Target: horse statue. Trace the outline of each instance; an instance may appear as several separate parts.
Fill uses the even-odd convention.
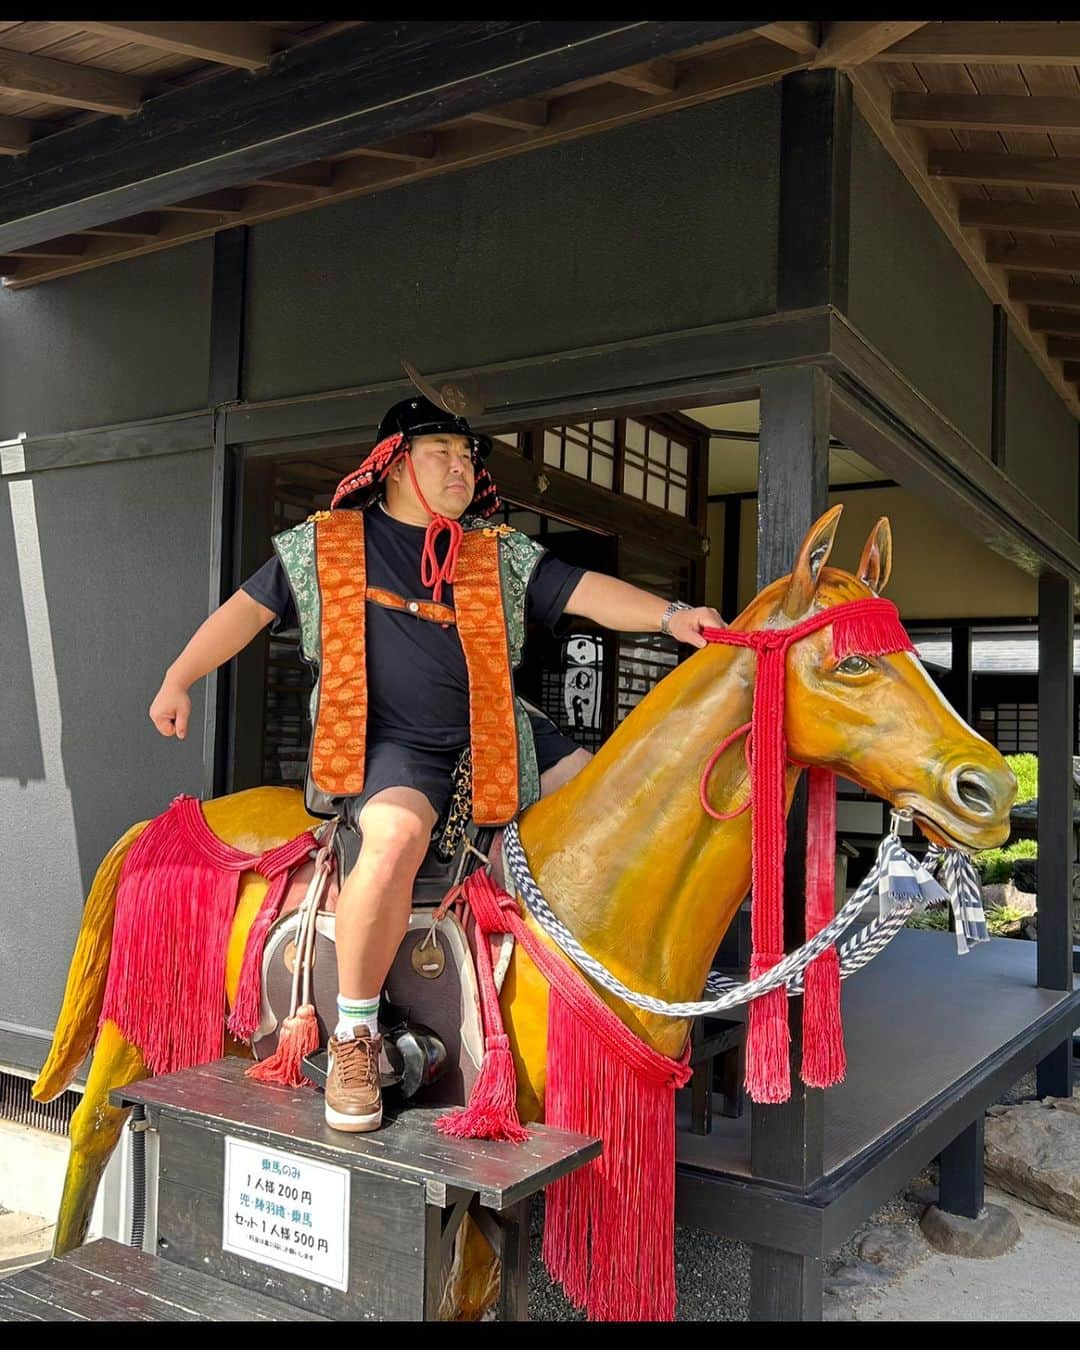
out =
[[[721,940],[752,881],[750,813],[715,819],[702,809],[698,785],[711,751],[751,716],[756,666],[752,650],[710,643],[670,672],[630,714],[579,775],[523,813],[518,829],[529,866],[549,905],[582,945],[628,986],[674,1002],[699,999]],[[899,808],[906,808],[931,842],[972,852],[1006,840],[1016,780],[998,752],[956,716],[911,652],[836,662],[826,628],[793,645],[787,659],[784,727],[791,761],[831,769]],[[113,1022],[97,1028],[108,967],[117,879],[125,856],[147,822],[132,826],[105,856],[90,894],[50,1055],[32,1091],[36,1100],[49,1100],[65,1089],[97,1038],[85,1095],[71,1122],[71,1151],[55,1237],[56,1254],[82,1244],[102,1170],[127,1116],[107,1103],[110,1090],[149,1075],[138,1046],[126,1042]],[[885,517],[871,531],[855,574],[826,566],[843,507],[835,506],[810,527],[791,574],[767,586],[731,625],[737,631],[791,627],[814,612],[881,593],[891,569],[891,530]],[[549,986],[518,942],[498,996],[516,1070],[520,1121],[540,1121],[544,1112]],[[258,854],[313,826],[298,789],[258,788],[205,802],[205,820],[222,841]],[[476,1318],[494,1302],[499,1263],[478,1228],[468,1218],[461,1229],[443,1309],[445,1316]],[[656,1052],[677,1058],[687,1042],[690,1022],[635,1009],[604,989],[597,990],[619,1019]],[[244,873],[228,949],[226,994],[233,1001],[247,934],[268,884],[254,873]],[[742,803],[749,789],[744,747],[733,743],[711,770],[709,793],[714,803]],[[785,771],[788,808],[801,770],[792,765]]]

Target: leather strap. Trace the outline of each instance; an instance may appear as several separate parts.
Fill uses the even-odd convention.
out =
[[[455,610],[449,606],[429,600],[407,599],[387,589],[368,586],[366,593],[367,599],[385,608],[409,613],[419,618],[445,625],[452,625],[456,623]]]

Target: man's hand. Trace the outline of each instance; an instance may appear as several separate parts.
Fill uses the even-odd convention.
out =
[[[701,634],[702,629],[706,627],[722,628],[726,626],[720,614],[713,608],[703,606],[687,610],[677,611],[669,621],[668,628],[671,635],[677,640],[699,648],[707,646],[708,642]]]
[[[186,690],[181,686],[166,679],[152,703],[149,710],[149,715],[159,733],[167,737],[175,735],[179,739],[185,739],[191,711],[191,700]]]

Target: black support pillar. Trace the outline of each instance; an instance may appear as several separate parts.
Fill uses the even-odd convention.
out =
[[[778,371],[762,382],[758,512],[758,587],[790,570],[806,531],[828,505],[828,379],[819,368],[807,367]],[[804,1087],[798,1073],[802,1052],[802,999],[788,1002],[792,1047],[792,1096],[786,1104],[751,1106],[751,1163],[753,1174],[804,1191],[822,1175],[824,1139],[823,1092]],[[819,1320],[821,1315],[822,1259],[754,1245],[751,1260],[751,1319],[756,1320]],[[785,867],[785,948],[791,951],[805,939],[806,787],[800,783],[789,818],[787,857]]]
[[[951,668],[949,680],[949,699],[957,713],[970,725],[973,716],[972,655],[972,633],[970,624],[954,624],[951,629]]]
[[[213,445],[209,555],[209,583],[208,612],[213,612],[233,591],[236,581],[234,574],[238,548],[240,473],[237,451],[226,444],[224,406],[238,401],[241,395],[247,242],[247,227],[240,227],[214,235],[208,403],[213,410]],[[204,733],[204,797],[214,797],[230,790],[233,678],[233,662],[228,663],[206,678]]]
[[[1072,990],[1073,753],[1074,739],[1073,659],[1074,609],[1072,586],[1068,578],[1045,572],[1039,582],[1038,765],[1038,986],[1055,990]],[[1054,1048],[1037,1066],[1037,1092],[1039,1096],[1071,1097],[1073,1075],[1071,1037]]]
[[[836,70],[802,71],[785,78],[782,85],[777,297],[780,310],[793,310],[829,305],[846,310],[851,152],[851,84]],[[791,569],[804,535],[828,504],[829,380],[821,369],[807,366],[778,370],[762,379],[758,482],[758,586],[763,586]],[[751,1107],[751,1167],[754,1175],[800,1190],[807,1190],[822,1175],[824,1164],[823,1092],[803,1087],[799,1074],[802,1052],[802,999],[788,1003],[792,1042],[792,1097],[785,1105]],[[820,1321],[822,1306],[822,1254],[798,1254],[762,1246],[752,1246],[750,1316],[755,1321]],[[804,941],[806,805],[805,786],[799,785],[789,818],[785,887],[785,947],[790,951]]]

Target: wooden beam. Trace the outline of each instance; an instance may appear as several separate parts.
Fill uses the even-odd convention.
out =
[[[364,24],[325,41],[295,46],[281,53],[257,77],[236,70],[149,102],[137,121],[93,122],[43,139],[32,156],[0,161],[0,252],[9,252],[15,243],[62,234],[252,180],[272,171],[333,157],[361,145],[378,143],[488,108],[542,95],[553,86],[653,60],[753,29],[753,21],[668,21],[580,20],[476,20],[445,22],[406,20],[377,27]]]
[[[78,65],[0,48],[0,93],[30,95],[41,101],[107,113],[126,115],[137,111],[143,99],[143,83],[133,77],[82,65]]]
[[[1080,187],[1080,157],[1061,157],[931,150],[927,162],[927,172],[930,178],[1023,186]]]
[[[325,189],[331,187],[333,180],[333,164],[320,162],[276,171],[256,180],[259,184],[292,188]]]
[[[7,116],[0,116],[0,155],[19,155],[25,153],[30,143],[31,135],[31,125],[29,121]]]
[[[663,95],[675,90],[677,79],[677,69],[671,60],[658,60],[612,72],[608,78],[611,83],[653,95]]]
[[[1008,297],[1007,273],[987,265],[980,240],[959,224],[957,192],[950,181],[928,174],[925,134],[913,128],[897,126],[891,119],[891,88],[881,68],[869,62],[849,72],[858,108],[944,234],[950,241],[993,304],[1002,304],[1011,322],[1011,333],[1025,348],[1073,413],[1080,416],[1080,399],[1075,388],[1064,381],[1058,366],[1047,357],[1043,344],[1030,329],[1024,307]],[[1015,157],[1002,155],[1002,160]]]
[[[161,229],[161,216],[156,213],[144,213],[123,220],[106,223],[98,226],[88,227],[85,233],[91,236],[112,237],[127,239],[152,238],[158,235]]]
[[[78,236],[66,236],[64,237],[22,246],[9,250],[11,256],[27,258],[67,258],[78,257],[85,253],[88,241]]]
[[[1028,323],[1033,332],[1069,336],[1080,336],[1080,313],[1070,312],[1056,309],[1031,307],[1028,311]]]
[[[892,114],[894,123],[928,127],[1004,131],[1074,132],[1080,129],[1080,97],[1052,97],[993,94],[924,94],[898,92],[893,95]]]
[[[1058,245],[1027,239],[1012,241],[994,239],[988,242],[986,248],[986,258],[988,263],[1020,270],[1043,271],[1068,274],[1080,271],[1080,244],[1064,244]]]
[[[697,106],[736,92],[774,82],[778,77],[806,67],[807,61],[765,39],[755,39],[703,57],[683,70],[676,90],[666,97],[644,101],[634,92],[603,81],[569,97],[553,100],[548,126],[530,135],[490,126],[463,126],[438,134],[436,155],[427,161],[398,163],[354,156],[338,159],[333,189],[318,204],[345,200],[485,163],[650,118],[670,111]],[[96,240],[83,259],[60,264],[28,264],[9,285],[16,290],[42,281],[207,236],[241,221],[248,223],[277,219],[312,207],[294,194],[271,188],[252,187],[244,193],[243,212],[229,216],[188,216],[167,210],[159,239],[134,245],[121,240]]]
[[[175,202],[162,204],[161,211],[219,215],[239,214],[242,210],[244,202],[244,191],[239,188],[228,188]]]
[[[1051,358],[1065,360],[1080,361],[1080,338],[1070,338],[1050,336],[1046,340],[1047,353]]]
[[[435,156],[438,144],[436,134],[429,132],[420,132],[371,146],[361,147],[347,153],[347,157],[364,157],[411,164],[429,161]]]
[[[78,26],[86,31],[167,52],[181,54],[207,61],[252,71],[266,65],[272,54],[272,30],[259,23],[243,21],[179,22],[131,22],[115,23],[78,20]]]
[[[1066,234],[1080,234],[1080,210],[1073,204],[1061,205],[1042,202],[1035,203],[964,198],[959,203],[959,223],[965,227],[999,229],[1023,232]]]
[[[817,21],[781,21],[761,26],[757,30],[761,35],[799,55],[815,56],[819,48],[820,26]]]
[[[1080,63],[1080,22],[1053,22],[1041,21],[1019,22],[946,22],[928,22],[916,32],[871,59],[876,61],[915,62],[922,64],[1007,64],[1028,62],[1043,65],[1075,65]]]
[[[1009,298],[1023,302],[1066,308],[1080,308],[1080,287],[1057,281],[1048,281],[1016,277],[1009,277]]]
[[[547,124],[549,103],[542,99],[523,99],[496,107],[477,111],[469,115],[469,120],[492,125],[527,131],[543,128]]]
[[[924,26],[926,21],[833,21],[825,24],[821,43],[813,63],[813,67],[828,66],[849,67],[859,65],[871,59]]]

